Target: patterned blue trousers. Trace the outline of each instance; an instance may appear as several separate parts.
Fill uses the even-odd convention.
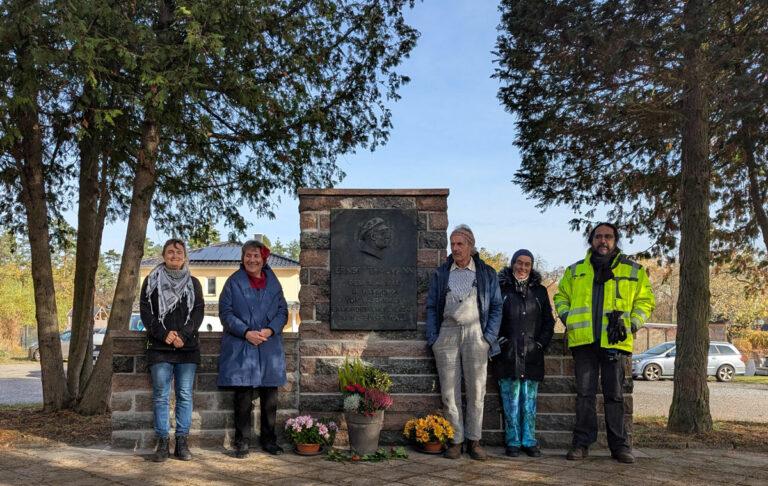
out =
[[[531,447],[537,445],[535,434],[536,408],[537,400],[538,382],[533,380],[514,380],[509,378],[499,379],[500,394],[503,407],[505,422],[505,442],[507,447]]]

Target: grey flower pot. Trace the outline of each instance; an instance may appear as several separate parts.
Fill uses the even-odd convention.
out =
[[[345,418],[347,423],[350,449],[354,452],[360,455],[375,453],[378,449],[379,438],[383,423],[384,411],[380,411],[372,416],[368,416],[353,412],[345,412]]]

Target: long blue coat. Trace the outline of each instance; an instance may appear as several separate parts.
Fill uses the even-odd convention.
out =
[[[219,359],[219,373],[217,382],[218,386],[244,386],[248,387],[271,386],[281,386],[286,383],[285,356],[282,337],[282,330],[287,320],[287,307],[282,288],[274,272],[266,264],[263,268],[267,281],[265,289],[260,290],[252,289],[247,275],[241,264],[241,268],[227,279],[219,299],[219,315],[224,328]],[[270,327],[274,334],[265,342],[257,346],[252,345],[244,338],[246,331],[259,330]]]

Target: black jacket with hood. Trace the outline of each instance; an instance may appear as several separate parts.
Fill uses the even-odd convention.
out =
[[[492,360],[492,369],[497,378],[529,379],[539,381],[544,379],[544,352],[551,340],[554,332],[554,318],[547,290],[541,283],[541,276],[536,270],[531,271],[527,288],[522,293],[517,289],[515,276],[511,267],[505,267],[499,273],[499,282],[503,299],[502,316],[499,338],[507,339],[501,347],[502,353]]]

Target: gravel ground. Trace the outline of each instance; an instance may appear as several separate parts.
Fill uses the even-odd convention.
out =
[[[708,382],[710,393],[710,411],[714,420],[727,420],[761,422],[768,423],[768,392],[768,385],[731,382],[731,383]],[[672,401],[673,389],[673,380],[650,382],[634,380],[634,416],[667,416]]]

